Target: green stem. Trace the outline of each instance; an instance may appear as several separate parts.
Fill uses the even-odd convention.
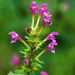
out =
[[[41,46],[43,46],[41,45],[45,42],[43,41],[36,46],[36,50]]]
[[[39,14],[38,19],[34,30],[36,30],[36,29],[38,26],[41,16]]]
[[[43,27],[41,27],[38,33],[38,37],[40,35],[43,29]]]
[[[29,46],[21,37],[21,40],[20,40],[28,49],[29,47]]]
[[[31,28],[33,31],[34,25],[34,13],[32,16],[32,23]]]
[[[41,53],[34,58],[37,59],[38,58],[46,51],[44,50],[40,52]]]

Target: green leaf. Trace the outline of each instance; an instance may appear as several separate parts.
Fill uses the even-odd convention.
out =
[[[23,51],[19,51],[21,52],[20,53],[25,54],[27,53]]]
[[[36,61],[42,64],[45,63],[37,58]]]
[[[15,69],[15,73],[20,74],[24,73],[24,69],[20,68],[16,68],[18,69]]]
[[[36,63],[37,67],[42,68],[41,64],[37,64]]]
[[[30,51],[30,49],[26,49],[26,48],[23,50],[27,52]]]
[[[28,40],[31,39],[27,36],[24,37]]]
[[[17,75],[11,71],[7,74],[10,75]]]
[[[36,67],[32,68],[37,71],[38,70],[40,70]]]
[[[42,65],[36,62],[35,63],[34,61],[33,66],[35,66],[36,69],[42,68]]]

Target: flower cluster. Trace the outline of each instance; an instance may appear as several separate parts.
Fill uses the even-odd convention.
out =
[[[30,10],[33,15],[38,11],[38,10],[36,2],[32,2],[30,6]]]
[[[54,45],[55,47],[57,44],[56,40],[56,36],[60,35],[56,32],[52,32],[45,38],[44,42],[45,41],[51,40],[52,42],[46,47],[53,53],[55,53]]]
[[[48,23],[48,25],[52,25],[52,21],[48,20],[52,18],[52,16],[49,12],[47,8],[48,4],[42,4],[40,7],[40,9],[38,9],[37,4],[36,2],[32,2],[30,6],[30,10],[32,14],[33,17],[31,18],[34,18],[34,16],[36,13],[37,11],[39,15],[38,18],[35,28],[36,29],[38,25],[39,21],[42,15],[43,17],[44,15],[44,18],[42,22],[42,26],[45,27]],[[33,24],[35,23],[32,22],[32,26],[35,26]],[[33,21],[35,20],[33,19],[32,19]],[[32,28],[33,30],[33,27]]]
[[[49,50],[53,53],[55,53],[55,49],[54,46],[56,46],[58,44],[56,40],[56,38],[59,34],[56,32],[51,32],[46,38],[42,40],[40,36],[38,36],[42,34],[41,33],[45,26],[48,24],[49,26],[53,24],[52,23],[49,19],[53,18],[52,17],[52,16],[49,12],[47,8],[48,4],[42,4],[39,9],[37,6],[37,3],[36,2],[32,2],[30,5],[30,10],[32,14],[32,23],[30,28],[30,32],[26,32],[29,34],[26,36],[25,37],[26,41],[21,38],[15,31],[9,32],[9,36],[10,34],[12,38],[11,43],[14,43],[18,40],[24,44],[24,49],[20,51],[20,52],[22,56],[22,61],[20,61],[20,59],[18,55],[16,54],[12,56],[12,64],[16,65],[20,64],[20,65],[19,69],[20,67],[22,71],[22,73],[27,72],[27,75],[30,75],[30,73],[36,73],[34,72],[40,69],[38,68],[42,68],[42,61],[40,60],[40,56],[48,50]],[[44,17],[44,19],[43,19],[41,28],[40,29],[38,25],[40,20],[43,15]],[[38,12],[38,18],[36,24],[34,24],[34,17],[37,12]],[[44,71],[43,71],[39,74],[42,75],[48,75],[48,73]],[[43,46],[43,45],[47,43],[45,42],[50,40],[51,42],[44,47]],[[42,50],[41,46],[42,47],[44,48]],[[19,72],[21,71],[17,71]],[[16,73],[18,74],[20,73]],[[42,51],[39,51],[40,50]]]
[[[52,25],[52,22],[48,20],[53,17],[51,16],[53,15],[49,14],[50,13],[46,10],[44,14],[45,15],[42,23],[43,27],[45,27],[47,25],[45,24]]]
[[[43,13],[45,13],[47,9],[46,9],[48,5],[49,4],[42,4],[40,7],[39,13],[41,16],[45,14]]]

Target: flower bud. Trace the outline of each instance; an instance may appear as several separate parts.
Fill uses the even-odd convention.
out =
[[[11,59],[12,64],[17,66],[18,65],[19,65],[20,60],[19,55],[15,54],[14,53]]]
[[[43,71],[39,74],[42,75],[48,75],[48,73],[44,71]]]
[[[24,61],[24,64],[28,65],[29,63],[29,59],[28,58],[24,58],[23,63]]]

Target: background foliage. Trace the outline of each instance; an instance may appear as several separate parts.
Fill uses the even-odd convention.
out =
[[[52,54],[49,52],[47,52],[47,53],[43,55],[41,59],[44,61],[45,61],[43,67],[44,65],[43,70],[46,70],[49,74],[50,75],[75,75],[75,0],[34,0],[35,1],[40,5],[43,3],[48,3],[49,6],[48,7],[51,12],[53,15],[53,25],[49,27],[46,27],[44,31],[42,33],[42,37],[44,37],[50,33],[50,31],[56,31],[61,35],[58,37],[58,41],[59,45],[56,48],[56,54]],[[18,33],[24,38],[25,33],[26,35],[25,30],[26,26],[31,23],[31,15],[29,11],[29,5],[33,0],[0,0],[0,75],[8,75],[6,74],[10,71],[8,70],[14,69],[11,66],[11,60],[10,62],[12,54],[16,52],[21,49],[22,46],[19,41],[15,44],[10,44],[10,39],[11,41],[9,34],[8,36],[8,32],[12,31],[16,31]],[[67,10],[65,6],[64,7],[65,3],[67,7]]]

